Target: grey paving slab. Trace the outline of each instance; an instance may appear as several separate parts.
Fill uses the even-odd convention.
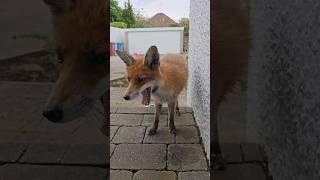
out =
[[[153,126],[154,122],[155,115],[154,114],[150,115],[152,114],[146,114],[148,115],[144,115],[144,120],[143,118],[142,125],[145,126]],[[163,127],[168,126],[167,119],[168,116],[163,114],[161,114],[159,119],[159,123],[158,125],[159,127]]]
[[[141,123],[143,119],[143,115],[131,114],[111,114],[110,117],[110,125],[119,126],[137,126],[141,125]]]
[[[112,155],[116,147],[116,145],[114,144],[110,144],[110,155]]]
[[[20,162],[29,163],[60,163],[62,159],[64,154],[66,151],[68,147],[68,145],[61,145],[55,144],[57,145],[51,144],[31,144],[27,149],[20,160]]]
[[[178,180],[210,180],[210,172],[206,171],[195,171],[193,172],[180,172],[178,175]],[[217,179],[220,180],[224,180],[222,179]]]
[[[190,113],[187,113],[183,114],[179,115],[181,116],[176,115],[175,118],[175,125],[178,126],[182,126],[195,125],[195,122],[192,114]]]
[[[129,171],[123,170],[111,170],[110,173],[110,180],[131,180],[133,175],[133,173]]]
[[[115,144],[122,143],[142,143],[145,132],[146,127],[139,126],[137,127],[120,127],[114,137],[112,141],[112,143],[117,143]]]
[[[168,156],[167,165],[169,170],[183,171],[202,170],[208,170],[207,163],[205,156],[201,147],[199,144],[173,144],[168,146]]]
[[[176,173],[172,171],[162,171],[146,170],[143,170],[136,172],[133,177],[133,180],[166,180],[176,180]]]
[[[118,145],[114,152],[113,156],[111,157],[110,164],[111,169],[128,169],[139,170],[146,169],[161,170],[165,168],[166,166],[166,145],[158,144],[121,144],[119,145]]]
[[[244,157],[244,160],[247,161],[263,161],[264,159],[263,154],[262,154],[258,145],[254,143],[242,143],[241,146]]]
[[[172,134],[170,132],[168,128],[169,127],[162,127],[158,128],[157,133],[154,135],[150,135],[148,134],[151,128],[152,127],[148,127],[148,128],[145,135],[143,143],[147,143],[162,144],[167,144],[174,143],[175,141],[175,136]]]
[[[177,127],[176,142],[177,143],[199,143],[200,141],[200,140],[197,128],[194,126],[179,126],[181,127]]]
[[[23,153],[26,150],[27,146],[26,144],[17,144],[5,143],[1,143],[0,146],[0,162],[14,162],[18,160],[18,159]]]
[[[116,113],[118,108],[116,107],[110,107],[110,113]]]
[[[115,134],[119,128],[119,126],[110,126],[110,140],[112,140]]]
[[[8,164],[0,168],[0,179],[7,180],[64,180],[87,180],[91,179],[98,180],[106,180],[106,168],[90,167],[64,166],[40,165],[35,165],[13,164]]]
[[[68,148],[63,157],[61,161],[64,164],[83,164],[88,165],[86,164],[97,165],[105,165],[106,163],[106,159],[109,146],[108,146],[104,144],[95,144],[97,145],[91,144],[92,145],[84,144],[75,144],[77,145],[72,145]]]
[[[243,162],[242,155],[240,144],[234,143],[225,143],[221,144],[221,149],[227,162]]]
[[[230,163],[225,171],[213,171],[210,175],[212,179],[225,180],[266,180],[266,176],[263,170],[259,165],[253,164],[244,164],[232,165]]]

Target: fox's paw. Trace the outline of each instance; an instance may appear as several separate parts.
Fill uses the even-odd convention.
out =
[[[176,128],[170,128],[170,133],[176,135],[177,132]]]
[[[158,131],[154,128],[151,128],[149,131],[148,135],[152,136],[156,134],[157,132]]]
[[[213,161],[214,161],[213,165],[213,169],[216,170],[225,170],[227,166],[227,164],[225,160],[221,154],[219,154],[215,156]]]

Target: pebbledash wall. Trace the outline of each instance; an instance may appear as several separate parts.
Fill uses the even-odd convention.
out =
[[[255,142],[260,143],[265,148],[268,158],[270,170],[275,180],[314,180],[319,179],[320,175],[320,55],[320,0],[314,0],[303,1],[299,0],[286,1],[272,0],[254,0],[251,7],[252,31],[252,48],[249,68],[248,113],[247,131],[249,140]]]
[[[187,101],[190,106],[193,107],[195,119],[196,119],[208,158],[210,158],[210,90],[210,0],[200,0],[202,1],[195,0],[190,1],[190,17],[189,40],[189,56],[188,60],[189,74],[188,88],[187,95],[188,100]]]

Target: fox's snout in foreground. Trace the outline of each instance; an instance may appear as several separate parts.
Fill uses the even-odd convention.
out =
[[[43,117],[44,116],[49,120],[53,122],[57,122],[63,119],[63,110],[59,108],[54,108],[56,109],[47,110],[43,111],[42,115],[43,113]]]
[[[79,0],[75,1],[71,0],[43,0],[51,11],[54,34],[55,46],[61,67],[58,78],[56,82],[42,114],[49,120],[53,122],[65,122],[73,120],[83,115],[91,110],[97,101],[101,106],[100,98],[107,89],[107,41],[107,36],[105,24],[106,14],[108,6],[108,1],[104,0],[93,0],[95,1]]]
[[[164,103],[168,103],[169,115],[169,128],[171,133],[176,133],[176,129],[174,123],[174,117],[176,110],[178,98],[179,95],[187,83],[188,75],[188,69],[185,60],[181,55],[175,54],[167,54],[160,59],[160,55],[156,46],[151,46],[144,57],[139,57],[135,58],[122,51],[117,51],[117,53],[127,66],[127,73],[128,87],[124,96],[122,97],[126,100],[131,100],[135,98],[141,93],[142,99],[142,104],[146,106],[150,104],[151,97],[153,97],[155,102],[155,117],[153,127],[149,130],[149,135],[152,135],[156,133],[158,126],[159,118],[163,102]]]

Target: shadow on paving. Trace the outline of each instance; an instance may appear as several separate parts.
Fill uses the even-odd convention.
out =
[[[49,83],[34,83],[12,82],[0,82],[0,107],[1,111],[0,116],[0,179],[10,180],[19,179],[69,179],[106,179],[106,162],[108,149],[107,140],[99,131],[103,118],[102,113],[102,106],[99,110],[100,105],[85,116],[71,122],[62,124],[51,123],[41,115],[42,110],[53,84]]]

